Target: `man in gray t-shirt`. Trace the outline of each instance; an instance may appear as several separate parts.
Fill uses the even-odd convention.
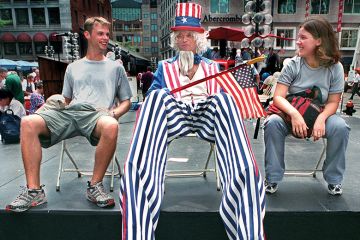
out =
[[[80,135],[85,136],[92,145],[97,145],[95,156],[95,164],[92,179],[88,182],[87,193],[87,199],[101,207],[114,207],[114,199],[110,194],[106,193],[102,184],[102,179],[115,151],[118,133],[118,118],[127,112],[130,107],[131,90],[124,69],[118,62],[110,61],[104,56],[110,36],[110,23],[102,17],[91,17],[84,23],[84,35],[88,43],[87,55],[82,59],[70,64],[67,68],[64,79],[63,96],[66,104],[58,104],[56,109],[45,110],[23,118],[21,126],[21,147],[27,183],[27,189],[20,194],[13,202],[6,206],[6,210],[18,212],[24,211],[30,208],[47,202],[44,190],[40,183],[41,147],[49,147],[65,139]]]

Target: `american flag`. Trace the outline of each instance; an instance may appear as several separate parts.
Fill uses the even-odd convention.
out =
[[[258,118],[266,116],[266,114],[259,99],[256,88],[256,84],[253,80],[252,70],[250,65],[246,65],[239,68],[234,72],[226,72],[216,77],[217,81],[223,90],[234,98],[235,102],[239,108],[243,119]]]

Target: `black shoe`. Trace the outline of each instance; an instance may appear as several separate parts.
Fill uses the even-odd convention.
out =
[[[342,185],[340,184],[328,184],[328,190],[329,194],[334,195],[341,195],[343,191],[342,190]]]
[[[271,183],[266,180],[264,182],[265,188],[265,192],[271,194],[275,193],[278,189],[278,184],[276,183]]]

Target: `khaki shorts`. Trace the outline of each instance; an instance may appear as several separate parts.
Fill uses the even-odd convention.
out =
[[[50,132],[50,137],[42,136],[39,137],[40,141],[42,147],[47,148],[54,145],[59,142],[63,140],[77,136],[83,136],[87,138],[91,145],[96,146],[98,143],[99,139],[92,134],[96,126],[98,119],[103,116],[109,116],[109,113],[106,111],[99,111],[95,109],[95,108],[88,104],[76,104],[69,106],[67,106],[63,109],[52,110],[48,110],[37,112],[37,114],[43,118]]]

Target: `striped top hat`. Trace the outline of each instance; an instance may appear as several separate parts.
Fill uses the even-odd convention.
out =
[[[172,32],[173,31],[195,31],[201,33],[205,31],[201,26],[200,19],[201,21],[202,8],[199,4],[193,3],[178,3],[176,9],[175,27],[171,27]]]

